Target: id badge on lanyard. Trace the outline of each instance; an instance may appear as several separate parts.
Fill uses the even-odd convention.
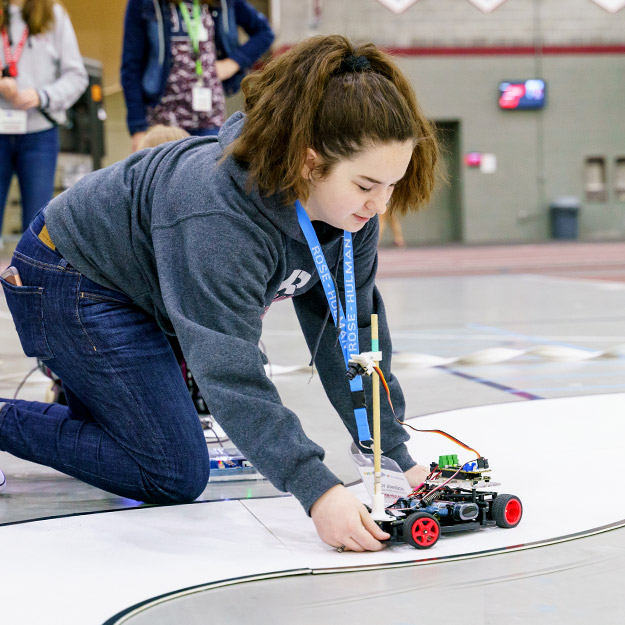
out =
[[[203,86],[201,82],[198,82],[192,92],[192,111],[209,113],[212,109],[212,89]]]
[[[302,204],[297,200],[295,206],[299,223],[312,255],[335,324],[339,332],[339,341],[344,357],[345,364],[347,369],[350,357],[359,353],[359,343],[357,319],[357,306],[352,237],[350,232],[344,230],[343,259],[346,310],[345,314],[327,263],[313,226]],[[370,443],[372,439],[368,422],[362,376],[355,376],[349,383],[358,435],[361,446],[368,447],[365,443]]]
[[[0,109],[0,134],[25,134],[27,130],[27,112],[25,111],[8,109]]]
[[[16,78],[18,75],[18,63],[29,35],[29,30],[26,26],[13,53],[11,49],[12,42],[11,42],[6,28],[2,30],[2,37],[4,57],[6,65],[2,71],[2,77]],[[27,130],[27,111],[8,109],[0,109],[0,134],[25,134]]]
[[[193,20],[184,2],[179,3],[180,11],[185,22],[192,46],[193,54],[196,64],[197,84],[193,87],[192,94],[192,111],[208,113],[212,111],[212,90],[204,86],[203,79],[203,70],[201,62],[199,43],[208,41],[208,31],[202,23],[199,0],[194,0],[193,13]]]
[[[2,31],[3,48],[6,65],[2,72],[3,77],[9,77],[16,78],[18,74],[17,65],[22,54],[24,47],[29,35],[29,30],[26,26],[13,54],[11,50],[11,43],[9,40],[9,35],[6,28]]]

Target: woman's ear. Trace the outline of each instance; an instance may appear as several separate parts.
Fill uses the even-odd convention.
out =
[[[315,169],[320,163],[320,159],[317,153],[311,148],[307,148],[306,150],[304,162],[301,173],[302,177],[306,180],[312,180],[312,176]]]

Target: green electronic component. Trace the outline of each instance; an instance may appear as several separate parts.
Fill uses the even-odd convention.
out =
[[[453,466],[458,465],[458,458],[457,454],[452,454],[448,455],[443,455],[439,456],[439,460],[438,462],[439,468],[443,468],[449,466]]]

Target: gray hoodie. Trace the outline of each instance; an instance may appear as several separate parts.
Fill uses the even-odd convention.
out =
[[[278,489],[295,494],[307,512],[319,496],[340,481],[323,463],[324,450],[306,437],[295,414],[283,405],[276,389],[265,373],[259,345],[264,311],[276,300],[292,297],[298,318],[310,349],[322,331],[315,363],[327,394],[355,441],[357,437],[349,385],[345,375],[345,365],[332,321],[324,324],[327,302],[293,205],[285,205],[280,196],[262,197],[254,186],[249,190],[247,170],[231,157],[218,164],[224,148],[238,136],[246,118],[239,112],[226,121],[217,139],[191,137],[137,153],[121,162],[87,176],[50,203],[45,218],[52,240],[68,262],[93,281],[125,293],[154,318],[166,333],[176,333],[187,362],[213,415],[233,442]],[[391,388],[393,403],[400,419],[404,412],[403,396],[397,380],[390,374],[391,344],[382,300],[374,284],[377,261],[378,220],[372,220],[353,237],[361,351],[370,350],[370,314],[379,314],[380,345],[384,355],[382,368]],[[396,460],[405,471],[415,464],[404,445],[408,435],[394,419],[387,405],[382,406],[382,447],[385,455]],[[341,250],[342,232],[322,222],[313,222],[329,266],[335,268]],[[370,381],[365,379],[365,390],[370,398]],[[340,290],[343,282],[341,269],[337,278]]]
[[[59,123],[64,123],[66,119],[65,111],[73,105],[88,86],[88,78],[69,16],[60,5],[54,3],[54,26],[49,32],[29,37],[24,47],[18,66],[17,86],[20,91],[29,88],[38,89],[45,110]],[[11,20],[10,25],[14,51],[21,37],[25,27],[20,8],[10,4]],[[48,129],[53,126],[37,109],[32,108],[27,111],[27,132],[31,133]],[[7,109],[13,108],[11,103],[0,96],[0,108]],[[3,47],[0,44],[0,57],[3,68],[6,63]]]

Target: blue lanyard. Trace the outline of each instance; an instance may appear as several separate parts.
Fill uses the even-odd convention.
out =
[[[344,231],[343,259],[346,314],[345,314],[319,241],[311,222],[301,203],[297,200],[295,204],[299,223],[309,247],[329,305],[334,322],[339,331],[339,341],[343,352],[346,368],[351,357],[360,353],[357,318],[356,288],[355,283],[352,236],[350,232]],[[361,375],[349,381],[359,439],[362,442],[372,440],[369,428],[362,379]]]

